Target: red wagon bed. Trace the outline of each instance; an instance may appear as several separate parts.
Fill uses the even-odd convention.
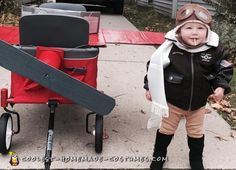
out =
[[[98,153],[102,152],[103,142],[103,116],[111,111],[115,105],[115,100],[99,91],[96,90],[97,82],[97,64],[99,48],[89,46],[89,33],[95,30],[95,22],[99,28],[99,16],[97,12],[94,17],[94,13],[88,13],[88,15],[80,16],[76,16],[57,14],[50,14],[30,15],[24,16],[20,19],[19,40],[20,44],[13,47],[5,42],[0,41],[0,65],[8,70],[12,71],[11,78],[11,83],[10,94],[8,97],[8,89],[4,88],[1,89],[1,105],[6,112],[1,115],[0,122],[0,153],[5,154],[10,150],[12,135],[16,134],[20,132],[20,114],[7,108],[8,104],[20,104],[29,103],[33,104],[37,103],[48,104],[50,116],[49,120],[45,158],[45,169],[49,169],[51,164],[54,122],[55,110],[58,104],[77,104],[92,111],[87,114],[86,127],[86,131],[91,134],[95,135],[95,151]],[[89,116],[95,115],[95,129],[91,132],[88,127],[89,121]],[[17,129],[13,129],[13,123],[11,114],[16,115],[17,121]]]

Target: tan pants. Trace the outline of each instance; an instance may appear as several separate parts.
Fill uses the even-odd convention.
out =
[[[203,136],[204,132],[203,128],[205,113],[206,112],[205,107],[201,107],[200,109],[193,111],[189,111],[181,109],[173,105],[169,104],[168,103],[169,109],[169,117],[167,118],[163,118],[161,124],[160,130],[159,131],[164,134],[171,135],[169,134],[174,134],[182,117],[185,117],[186,121],[186,129],[188,136],[195,138],[200,138]]]

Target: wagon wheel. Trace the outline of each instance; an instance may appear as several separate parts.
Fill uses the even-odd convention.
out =
[[[1,117],[0,118],[0,153],[5,154],[8,152],[11,146],[12,137],[13,133],[13,125],[12,116],[8,113],[3,113]]]
[[[95,130],[95,149],[96,153],[101,153],[103,148],[103,116],[96,114]]]

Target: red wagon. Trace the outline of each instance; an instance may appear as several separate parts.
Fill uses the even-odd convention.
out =
[[[54,119],[55,109],[58,104],[78,104],[93,111],[87,114],[86,129],[87,132],[95,135],[95,151],[98,153],[102,152],[103,141],[103,116],[109,113],[115,107],[115,100],[96,90],[97,80],[97,63],[99,48],[88,46],[89,36],[89,23],[85,18],[56,14],[46,14],[41,15],[30,15],[22,17],[20,21],[20,46],[11,47],[4,42],[0,42],[0,65],[5,68],[11,70],[11,82],[10,95],[7,88],[1,88],[1,106],[6,112],[1,115],[0,122],[0,153],[4,154],[8,152],[11,146],[12,135],[20,132],[20,114],[7,108],[9,104],[12,106],[16,104],[23,104],[27,103],[36,104],[48,104],[50,111],[49,124],[47,138],[47,146],[45,156],[45,168],[49,170],[51,162],[53,137]],[[89,131],[89,116],[93,114],[96,116],[95,123],[95,131]],[[17,123],[17,128],[13,128],[13,121],[11,114],[16,115]],[[90,24],[94,22],[94,18],[90,19]]]

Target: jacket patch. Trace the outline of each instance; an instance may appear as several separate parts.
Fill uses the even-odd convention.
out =
[[[212,57],[212,55],[208,53],[201,53],[200,58],[201,56],[201,61],[206,62],[210,63],[209,62],[211,61]]]
[[[220,64],[221,66],[226,67],[231,67],[233,64],[225,60],[222,60]]]

